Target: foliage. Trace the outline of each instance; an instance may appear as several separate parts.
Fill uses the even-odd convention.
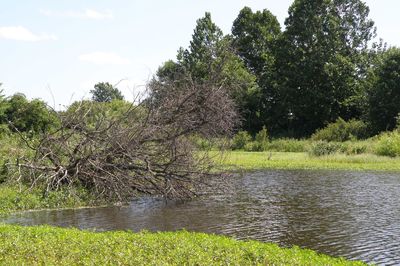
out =
[[[333,154],[338,152],[341,148],[341,144],[339,143],[322,141],[318,141],[314,143],[312,143],[312,144],[309,151],[309,154],[315,156],[323,156]]]
[[[316,131],[312,136],[312,140],[318,140],[331,141],[342,142],[354,139],[363,139],[367,137],[368,132],[368,128],[366,124],[362,121],[353,119],[345,122],[342,118],[337,118],[336,122],[328,124],[325,128]]]
[[[98,102],[110,102],[114,100],[123,100],[124,98],[121,92],[116,88],[114,88],[114,86],[107,82],[101,82],[94,85],[94,90],[93,88],[90,92],[92,95],[92,100]]]
[[[54,111],[50,110],[44,102],[38,99],[30,101],[22,94],[14,94],[7,102],[7,106],[5,110],[6,122],[10,121],[11,123],[10,129],[33,134],[42,133],[52,128],[57,126],[59,122],[57,115]]]
[[[308,151],[310,143],[308,140],[287,139],[273,139],[275,140],[271,140],[269,144],[267,149],[268,151],[281,152],[304,152]]]
[[[387,156],[393,157],[400,156],[400,132],[396,131],[392,131],[394,132],[388,132],[381,134],[378,138],[377,144],[375,150],[376,155]]]
[[[370,119],[375,132],[377,133],[381,131],[392,130],[396,127],[396,118],[400,112],[400,48],[392,48],[381,54],[380,62],[378,64],[375,70],[374,77],[374,81],[369,93]]]
[[[87,206],[95,203],[93,198],[83,189],[77,189],[70,191],[65,190],[56,192],[51,192],[47,197],[43,197],[41,190],[37,189],[33,190],[29,190],[29,188],[24,186],[22,187],[6,184],[2,184],[0,187],[0,215],[18,211],[55,208],[70,208],[74,207]]]
[[[248,143],[253,140],[252,139],[251,135],[246,131],[239,131],[233,138],[232,145],[232,149],[244,149],[247,143]]]
[[[288,249],[279,247],[275,244],[271,244],[252,241],[240,241],[222,236],[210,235],[202,233],[192,233],[184,231],[176,232],[151,233],[145,232],[138,233],[126,232],[107,232],[99,233],[69,229],[56,228],[47,226],[31,227],[26,227],[11,225],[0,225],[0,249],[6,252],[0,252],[0,260],[9,264],[22,265],[110,265],[268,265],[365,265],[361,262],[347,261],[342,258],[334,258],[308,250],[295,247]]]
[[[281,33],[279,23],[276,17],[270,11],[266,10],[253,12],[249,7],[244,7],[240,12],[238,16],[233,23],[232,29],[233,43],[236,52],[243,61],[249,72],[255,75],[259,89],[257,93],[253,95],[251,104],[247,105],[248,111],[258,115],[252,118],[253,122],[246,129],[254,133],[262,129],[262,126],[266,124],[275,129],[279,121],[273,119],[280,113],[280,105],[277,101],[278,97],[278,92],[276,86],[276,71],[275,58],[276,42]]]
[[[80,112],[86,114],[82,118],[85,124],[89,126],[94,127],[98,121],[106,117],[114,119],[121,119],[125,113],[134,108],[136,108],[138,113],[140,112],[139,108],[131,103],[123,100],[114,100],[110,102],[96,102],[84,100],[75,102],[69,106],[65,113],[61,114],[64,116],[72,116],[75,112]]]
[[[283,121],[294,130],[295,136],[308,136],[327,122],[342,117],[346,120],[359,117],[362,113],[361,106],[364,91],[362,80],[365,76],[369,63],[364,55],[368,52],[368,44],[375,35],[374,22],[368,18],[369,9],[362,0],[327,0],[323,1],[307,0],[295,0],[289,10],[289,16],[285,22],[286,28],[278,44],[277,61],[281,101],[285,103],[286,109],[277,123]],[[292,114],[291,120],[287,114]]]
[[[255,141],[259,143],[262,148],[262,150],[265,150],[265,148],[267,145],[269,141],[269,137],[267,129],[264,125],[263,128],[257,133],[255,137]]]
[[[232,45],[232,38],[229,36],[224,36],[220,28],[212,21],[210,13],[205,13],[205,16],[197,20],[190,44],[187,49],[180,48],[177,57],[177,62],[169,60],[160,67],[157,72],[157,81],[162,83],[168,80],[175,82],[177,87],[184,87],[182,77],[189,75],[190,79],[185,82],[205,83],[210,82],[223,86],[229,87],[229,95],[235,100],[236,106],[243,122],[243,128],[252,128],[254,123],[259,123],[259,112],[252,107],[258,106],[259,88],[256,82],[256,77],[247,70],[243,62],[234,52]],[[217,77],[214,73],[218,73]]]

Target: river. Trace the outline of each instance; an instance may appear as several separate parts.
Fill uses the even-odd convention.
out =
[[[208,191],[205,195],[194,200],[186,202],[166,202],[161,199],[146,197],[134,201],[128,206],[85,209],[29,212],[14,214],[2,222],[30,225],[48,224],[57,226],[76,227],[83,229],[94,229],[99,231],[129,229],[135,231],[145,230],[154,231],[171,231],[184,229],[191,231],[221,234],[240,239],[252,239],[267,242],[273,242],[285,247],[289,247],[294,245],[315,250],[322,253],[386,265],[400,264],[400,173],[378,172],[320,171],[291,171],[278,170],[247,173],[233,176],[226,185],[216,180],[213,187],[217,185],[226,189]]]

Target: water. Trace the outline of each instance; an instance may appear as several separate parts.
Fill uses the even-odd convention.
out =
[[[106,230],[129,229],[135,231],[143,230],[156,231],[170,231],[184,229],[192,231],[222,234],[241,239],[252,239],[275,243],[287,247],[294,245],[315,250],[322,253],[386,265],[400,264],[400,173],[390,173],[324,171],[266,171],[235,176],[231,180],[228,191],[209,192],[206,196],[185,203],[179,202],[166,202],[160,199],[142,198],[125,207],[114,207],[72,210],[31,212],[16,214],[8,218],[5,222],[27,225],[47,224],[85,229]]]

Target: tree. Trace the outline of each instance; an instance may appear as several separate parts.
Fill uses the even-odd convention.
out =
[[[188,49],[179,48],[176,62],[172,61],[167,61],[164,65],[160,67],[157,73],[157,82],[164,82],[174,80],[177,87],[187,87],[183,82],[210,83],[217,84],[229,88],[229,94],[234,99],[243,123],[243,127],[247,130],[254,127],[252,124],[257,121],[255,112],[249,106],[255,103],[254,97],[258,92],[258,87],[256,81],[256,77],[247,70],[243,62],[235,53],[232,44],[233,39],[229,36],[224,36],[222,32],[212,20],[210,13],[205,13],[204,17],[197,20],[196,26]],[[189,80],[182,79],[182,77],[190,77]]]
[[[400,112],[400,48],[392,48],[381,54],[380,61],[372,75],[374,80],[371,88],[369,92],[370,119],[375,133],[379,133],[381,131],[394,129]]]
[[[89,91],[92,95],[92,100],[98,102],[110,102],[113,100],[123,100],[124,98],[122,94],[118,89],[113,87],[110,83],[106,82],[100,82],[95,85],[93,90]]]
[[[255,114],[252,118],[253,122],[252,129],[253,133],[261,130],[263,126],[267,125],[272,130],[276,129],[279,124],[275,117],[280,113],[279,100],[276,83],[276,66],[275,64],[276,42],[281,33],[280,25],[276,17],[269,10],[258,11],[253,13],[249,7],[246,7],[241,10],[232,27],[233,43],[236,52],[243,61],[246,67],[256,78],[259,89],[252,97],[252,104],[247,104],[248,112]]]
[[[262,77],[266,75],[271,75],[274,71],[275,57],[274,59],[276,41],[281,34],[280,25],[276,17],[271,12],[266,9],[253,13],[249,7],[244,7],[240,12],[238,16],[233,23],[232,32],[234,39],[234,46],[238,54],[243,60],[247,68],[258,77],[259,80],[264,78]]]
[[[7,106],[5,110],[6,122],[10,124],[10,129],[15,131],[16,130],[20,132],[28,132],[32,134],[43,133],[47,131],[58,124],[58,120],[56,114],[51,110],[50,110],[44,102],[38,99],[30,101],[22,94],[16,94],[9,98],[7,102]]]
[[[223,39],[223,34],[220,28],[212,21],[210,12],[206,12],[204,17],[197,20],[195,29],[190,42],[189,48],[185,50],[182,47],[178,52],[178,61],[191,75],[194,80],[201,81],[205,81],[210,78],[210,74],[212,73],[212,68],[216,58],[220,57],[220,50],[224,50],[221,46],[221,42]]]
[[[122,114],[112,115],[108,112],[98,112],[96,108],[109,105],[100,105],[95,102],[90,102],[94,107],[88,106],[88,102],[82,102],[69,111],[61,114],[61,124],[58,130],[50,132],[29,145],[34,150],[31,157],[18,159],[15,165],[19,181],[28,183],[33,187],[43,188],[45,192],[78,186],[82,186],[97,196],[108,199],[128,200],[137,193],[144,193],[163,196],[167,198],[189,198],[195,196],[199,186],[204,184],[208,178],[217,175],[212,169],[212,160],[207,153],[197,151],[192,139],[194,134],[207,138],[221,137],[231,132],[236,123],[236,116],[234,105],[227,92],[227,88],[209,82],[201,83],[184,82],[185,88],[177,88],[174,81],[149,83],[148,99],[137,105],[132,105]],[[95,121],[88,123],[88,118],[95,116],[99,115]],[[164,91],[158,95],[155,103],[154,92]]]
[[[365,3],[359,0],[296,0],[289,9],[289,17],[285,20],[286,29],[279,44],[280,48],[277,55],[278,72],[280,79],[281,100],[287,109],[283,112],[280,121],[285,121],[288,128],[291,122],[297,136],[306,136],[330,122],[334,121],[339,117],[345,119],[358,118],[361,114],[359,103],[363,93],[362,80],[366,73],[365,67],[367,66],[364,55],[368,52],[368,43],[375,36],[374,22],[368,18],[369,10]]]

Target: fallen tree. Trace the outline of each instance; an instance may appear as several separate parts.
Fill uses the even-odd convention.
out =
[[[222,84],[216,85],[211,81],[196,85],[189,77],[183,77],[177,86],[176,81],[153,81],[149,83],[146,99],[130,106],[118,115],[105,111],[98,105],[103,103],[88,102],[77,104],[66,112],[59,113],[60,125],[56,130],[46,132],[36,141],[25,141],[34,154],[19,159],[13,166],[17,169],[16,179],[20,182],[28,183],[32,187],[43,187],[45,193],[52,191],[75,186],[83,186],[99,197],[110,199],[127,200],[138,192],[155,195],[161,195],[167,198],[190,198],[195,196],[199,185],[204,184],[208,178],[217,175],[212,169],[213,163],[207,152],[198,152],[192,140],[194,134],[206,138],[213,138],[231,133],[237,121],[234,103],[230,98],[227,89]]]

